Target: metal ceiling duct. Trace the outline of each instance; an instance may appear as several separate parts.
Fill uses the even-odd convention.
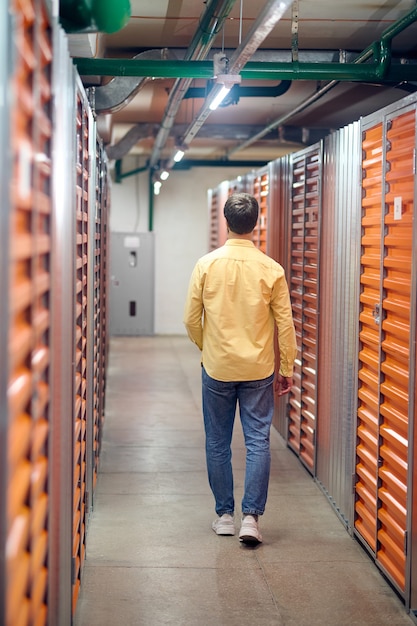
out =
[[[207,7],[194,37],[188,49],[185,60],[200,60],[205,58],[213,44],[216,36],[221,29],[236,0],[226,0],[212,1]],[[160,160],[160,155],[167,141],[181,103],[193,79],[188,77],[187,79],[177,79],[170,93],[168,102],[160,128],[155,141],[149,164],[152,169]]]
[[[109,83],[95,88],[95,110],[97,114],[114,113],[127,105],[140,90],[150,79],[148,76],[137,77],[116,76]],[[144,60],[165,60],[168,54],[167,49],[158,49],[154,50],[148,50],[140,53],[132,58]]]

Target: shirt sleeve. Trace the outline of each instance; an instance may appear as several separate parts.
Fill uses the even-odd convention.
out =
[[[201,273],[198,262],[194,269],[190,279],[186,301],[184,311],[184,316],[183,321],[189,337],[198,347],[201,351],[203,347],[203,328],[202,324],[203,310],[202,287]]]
[[[296,340],[296,336],[288,287],[284,274],[277,279],[272,294],[271,305],[278,330],[278,341],[280,357],[280,364],[279,373],[285,377],[293,377],[293,372],[294,364],[298,351]]]

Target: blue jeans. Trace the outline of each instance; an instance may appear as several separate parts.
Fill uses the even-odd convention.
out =
[[[263,515],[267,498],[270,470],[270,430],[272,422],[274,405],[273,384],[274,374],[265,379],[240,382],[224,382],[212,379],[202,367],[202,393],[203,411],[206,439],[206,457],[209,483],[215,499],[215,508],[218,515],[234,512],[234,503],[231,443],[237,404],[239,401],[239,411],[246,447],[246,466],[244,492],[242,503],[242,514]]]

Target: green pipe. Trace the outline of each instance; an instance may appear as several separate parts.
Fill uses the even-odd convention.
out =
[[[379,41],[374,42],[358,56],[354,63],[301,63],[297,61],[286,63],[248,62],[240,72],[243,79],[273,80],[327,80],[371,82],[417,81],[417,65],[399,65],[392,67],[390,44],[392,39],[404,29],[417,20],[417,7],[414,7],[411,11],[384,30]],[[209,79],[213,78],[213,61],[186,61],[125,59],[97,59],[75,58],[74,61],[81,75],[122,76],[142,76],[160,78],[196,78]],[[363,63],[373,57],[374,63]]]
[[[248,62],[240,72],[242,79],[263,80],[334,80],[356,82],[377,82],[407,80],[417,80],[417,65],[395,65],[386,70],[388,60],[384,57],[379,65],[371,64],[347,63],[275,62]],[[157,78],[169,78],[174,77],[212,79],[213,69],[213,62],[203,61],[192,61],[99,59],[77,58],[74,60],[81,75],[120,76],[151,76]]]
[[[121,183],[122,179],[127,177],[141,173],[149,169],[149,164],[138,168],[136,168],[127,172],[122,172],[122,160],[118,158],[115,162],[115,183]]]
[[[127,23],[131,15],[130,0],[60,0],[59,7],[59,14],[61,23],[64,29],[67,33],[88,32],[98,32],[113,33],[123,28]]]

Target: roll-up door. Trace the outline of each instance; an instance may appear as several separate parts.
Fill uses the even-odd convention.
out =
[[[321,159],[321,143],[292,157],[291,162],[292,180],[290,250],[290,272],[289,283],[299,352],[294,371],[294,383],[289,400],[290,404],[287,441],[289,446],[296,452],[300,459],[310,471],[314,473],[315,459],[316,408],[316,395],[318,312],[318,274]]]
[[[412,229],[414,206],[415,138],[415,110],[392,114],[383,121],[363,131],[363,173],[361,290],[359,374],[358,398],[355,530],[375,554],[377,562],[401,593],[406,590],[406,576],[408,457],[410,326],[412,251]]]
[[[253,196],[257,199],[259,207],[259,215],[257,224],[253,232],[253,237],[252,239],[256,247],[258,247],[262,252],[266,253],[267,249],[267,234],[268,212],[269,179],[269,170],[267,169],[262,170],[257,173],[253,181]]]
[[[52,301],[51,286],[51,182],[50,149],[52,128],[51,119],[51,35],[43,2],[17,1],[11,6],[15,13],[15,71],[13,79],[14,105],[12,110],[11,139],[14,166],[11,184],[11,196],[9,325],[8,440],[7,540],[6,553],[6,626],[37,624],[46,624],[48,617],[48,474],[49,470],[48,449],[50,390],[50,322]]]
[[[85,556],[85,540],[87,508],[86,499],[87,448],[86,444],[87,422],[87,296],[88,270],[88,201],[89,166],[88,139],[89,125],[88,111],[85,104],[83,94],[77,89],[76,115],[77,148],[76,183],[76,250],[75,261],[76,265],[75,298],[75,354],[74,417],[73,504],[73,611],[74,613],[80,586],[81,572]]]

